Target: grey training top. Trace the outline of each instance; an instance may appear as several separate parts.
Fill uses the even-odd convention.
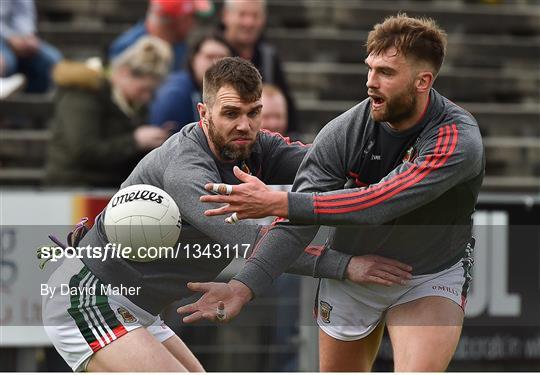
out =
[[[410,150],[403,150],[403,160],[387,175],[377,183],[362,187],[354,187],[354,179],[364,179],[358,174],[373,143],[373,135],[379,124],[370,117],[370,99],[367,99],[333,120],[322,129],[301,165],[293,186],[293,191],[289,193],[289,223],[282,223],[270,229],[258,243],[252,256],[235,278],[248,286],[255,295],[259,294],[298,257],[305,245],[311,241],[319,225],[333,225],[329,240],[330,248],[351,254],[376,254],[399,260],[412,266],[414,274],[434,273],[447,268],[459,261],[471,237],[472,223],[471,219],[484,173],[484,152],[479,128],[473,116],[432,89],[427,110],[417,126],[423,128]],[[312,224],[300,226],[290,224]]]
[[[210,150],[206,137],[199,123],[193,123],[184,127],[161,146],[148,154],[135,168],[122,187],[138,184],[148,184],[161,188],[173,197],[180,210],[183,225],[179,241],[182,245],[201,246],[210,245],[211,255],[196,259],[186,251],[179,252],[178,257],[171,259],[160,259],[145,264],[116,258],[106,260],[86,258],[82,261],[105,284],[143,287],[138,295],[126,296],[140,307],[154,314],[158,313],[170,303],[193,294],[185,285],[190,281],[208,281],[213,279],[237,256],[232,250],[228,258],[221,247],[222,254],[216,254],[214,244],[227,245],[248,244],[253,245],[261,229],[256,225],[239,224],[235,225],[225,224],[223,217],[206,217],[203,213],[213,205],[199,202],[200,196],[205,194],[204,185],[209,182],[239,183],[232,171],[233,165],[238,165],[268,184],[289,184],[293,182],[297,170],[308,148],[298,142],[291,143],[288,139],[274,133],[261,131],[249,159],[237,162],[225,163],[218,160]],[[323,252],[308,248],[289,271],[311,276],[342,279],[351,256],[328,250]],[[103,213],[98,216],[94,226],[82,240],[80,246],[103,246],[108,242],[103,229]]]

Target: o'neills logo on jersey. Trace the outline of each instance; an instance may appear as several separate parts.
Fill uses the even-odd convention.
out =
[[[330,315],[331,311],[333,308],[330,304],[326,302],[321,300],[320,303],[320,314],[321,318],[324,323],[330,323]]]
[[[113,207],[123,203],[131,202],[136,200],[140,200],[153,201],[157,203],[163,203],[164,197],[155,192],[147,190],[139,190],[139,191],[123,194],[114,198],[111,205]]]
[[[436,285],[438,286],[432,286],[432,289],[435,290],[441,291],[452,294],[456,296],[459,296],[459,294],[457,290],[453,288],[446,286]]]

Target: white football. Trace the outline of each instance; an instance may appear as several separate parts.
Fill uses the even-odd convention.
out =
[[[170,195],[161,189],[151,185],[140,184],[130,186],[120,190],[111,198],[105,210],[104,221],[105,232],[110,243],[123,248],[130,247],[132,251],[127,259],[134,261],[147,262],[163,257],[164,252],[155,252],[158,248],[174,247],[178,240],[181,229],[181,217],[178,207]]]

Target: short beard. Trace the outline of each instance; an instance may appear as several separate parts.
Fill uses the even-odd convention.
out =
[[[208,129],[209,137],[212,142],[217,150],[221,159],[228,161],[243,160],[248,159],[251,154],[254,142],[244,146],[236,147],[232,145],[227,143],[223,136],[219,134],[213,121],[211,117],[208,120]]]
[[[373,119],[378,122],[399,123],[413,116],[416,109],[417,99],[414,93],[414,87],[412,84],[404,93],[386,102],[386,111],[379,115],[372,114]]]

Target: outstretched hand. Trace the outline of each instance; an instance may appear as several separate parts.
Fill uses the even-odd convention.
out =
[[[260,218],[271,216],[288,217],[288,202],[287,193],[272,190],[256,177],[248,174],[244,172],[239,168],[235,166],[233,170],[234,174],[242,183],[238,185],[229,185],[218,183],[209,183],[205,185],[205,190],[219,193],[215,195],[204,195],[200,197],[200,202],[223,203],[227,204],[222,207],[205,211],[206,216],[226,215],[237,213],[234,221],[249,218]]]
[[[183,318],[183,323],[193,323],[203,319],[223,323],[228,322],[238,315],[243,307],[252,297],[252,292],[247,286],[240,282],[232,279],[229,283],[210,282],[204,283],[188,283],[187,286],[191,291],[204,293],[200,299],[193,303],[181,307],[176,310],[180,314],[190,314]]]

